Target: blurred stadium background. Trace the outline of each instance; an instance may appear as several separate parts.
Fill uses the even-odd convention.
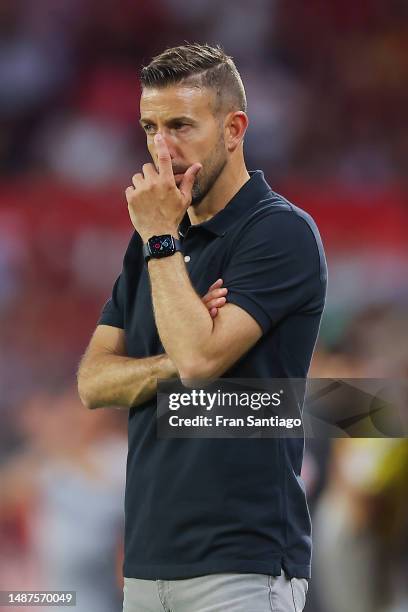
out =
[[[189,41],[219,43],[235,58],[246,85],[251,122],[245,145],[249,169],[262,168],[273,187],[315,216],[325,242],[329,266],[328,302],[312,370],[313,377],[408,377],[407,252],[408,185],[408,3],[404,0],[330,0],[216,0],[1,0],[0,11],[0,589],[77,589],[77,612],[114,612],[121,609],[122,512],[126,451],[126,413],[113,410],[86,411],[80,404],[75,390],[75,370],[119,269],[132,230],[123,193],[131,175],[147,160],[143,133],[138,126],[138,68],[163,47]],[[314,521],[314,572],[305,612],[403,612],[408,610],[408,449],[406,440],[365,440],[307,441],[304,474]]]

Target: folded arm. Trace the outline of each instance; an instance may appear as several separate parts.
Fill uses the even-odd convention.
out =
[[[206,379],[220,376],[254,345],[262,335],[262,329],[252,316],[238,306],[228,303],[219,310],[217,318],[212,318],[208,310],[192,286],[181,254],[177,253],[171,257],[149,261],[148,267],[151,283],[153,304],[156,323],[163,346],[178,370],[182,379]]]
[[[79,395],[84,405],[90,409],[107,406],[113,406],[126,409],[138,406],[154,397],[157,392],[157,379],[170,379],[178,376],[178,370],[167,354],[144,358],[129,357],[126,350],[124,330],[118,327],[107,325],[98,325],[92,337],[88,347],[80,363],[77,374]],[[227,289],[222,287],[222,279],[218,279],[209,289],[207,293],[202,299],[202,303],[206,312],[211,319],[215,319],[225,304],[226,300]]]
[[[127,357],[125,346],[125,334],[123,329],[105,325],[98,325],[78,368],[78,391],[83,404],[90,409],[109,406],[128,408],[142,404],[155,395],[157,387],[157,379],[167,379],[177,376],[177,370],[167,354],[144,358]]]

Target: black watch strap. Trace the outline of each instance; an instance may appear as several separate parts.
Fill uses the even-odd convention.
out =
[[[174,238],[173,237],[175,247],[175,251],[182,251],[182,244],[181,240]]]

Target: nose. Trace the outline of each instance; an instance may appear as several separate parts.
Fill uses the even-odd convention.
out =
[[[170,154],[171,159],[174,159],[176,156],[176,148],[174,140],[170,131],[170,130],[167,129],[163,127],[163,128],[158,128],[157,133],[161,135],[163,139],[166,144]]]

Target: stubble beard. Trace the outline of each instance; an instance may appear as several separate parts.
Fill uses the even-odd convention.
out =
[[[199,205],[204,198],[211,190],[226,166],[227,162],[227,158],[223,140],[220,140],[215,151],[202,162],[202,168],[198,174],[193,185],[192,192],[192,199],[191,204],[193,207]]]

